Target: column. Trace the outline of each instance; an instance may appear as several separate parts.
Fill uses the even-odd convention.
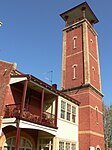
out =
[[[21,106],[20,117],[24,116],[23,115],[25,102],[26,94],[28,82],[28,80],[25,80],[24,83],[23,92]]]
[[[42,119],[43,111],[44,97],[44,89],[42,89],[42,96],[41,103],[40,116],[40,123],[42,123]]]

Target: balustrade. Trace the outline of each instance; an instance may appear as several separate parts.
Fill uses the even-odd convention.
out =
[[[21,105],[19,104],[14,105],[16,104],[9,104],[11,105],[6,105],[5,108],[4,118],[11,118],[15,117],[23,120],[31,122],[38,124],[39,124],[51,127],[55,127],[55,115],[52,114],[47,112],[43,112],[42,116],[42,120],[40,122],[40,114],[37,114],[39,115],[33,113],[29,111],[31,109],[28,109],[29,108],[31,107],[29,106],[28,105],[27,109],[26,109],[24,109],[22,117],[20,118],[20,115]]]

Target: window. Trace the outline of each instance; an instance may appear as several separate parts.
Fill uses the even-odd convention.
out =
[[[70,150],[70,143],[66,143],[66,150]]]
[[[98,125],[98,107],[96,105],[96,122]]]
[[[98,145],[97,144],[96,150],[101,150],[100,146]]]
[[[90,39],[90,50],[93,51],[94,51],[93,48],[93,41],[94,40]]]
[[[59,142],[59,150],[64,150],[64,142]]]
[[[75,124],[76,120],[76,107],[72,106],[72,122],[74,122]]]
[[[67,103],[67,120],[70,121],[71,113],[71,105]]]
[[[71,149],[72,150],[76,150],[76,144],[72,144]]]
[[[68,121],[72,121],[70,122],[76,123],[76,107],[72,105],[74,104],[66,102],[62,100],[61,101],[61,113],[60,117],[63,119],[66,119]]]
[[[93,41],[94,40],[90,39],[90,42],[93,43]]]
[[[76,42],[77,36],[73,37],[73,48],[76,48]]]
[[[63,141],[59,141],[59,150],[76,150],[76,143],[69,142]]]
[[[74,65],[72,66],[73,70],[73,79],[76,79],[76,71],[77,65]]]
[[[65,119],[65,111],[66,103],[63,101],[61,101],[61,118]]]
[[[95,81],[95,69],[96,68],[92,67],[92,73],[93,81]]]
[[[53,139],[45,138],[43,138],[39,140],[39,150],[53,150]]]
[[[21,137],[20,140],[19,146],[19,150],[32,150],[32,146],[30,142],[30,141],[23,137]],[[16,138],[15,137],[11,137],[7,139],[4,146],[3,150],[14,150],[15,148],[15,142]]]

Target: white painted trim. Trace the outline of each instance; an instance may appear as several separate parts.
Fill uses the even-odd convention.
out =
[[[63,38],[62,51],[62,66],[61,79],[61,88],[64,88],[65,84],[65,80],[64,82],[65,78],[65,74],[66,66],[66,31],[63,31]]]
[[[86,105],[84,106],[79,106],[79,109],[90,107],[92,109],[96,111],[96,108],[99,108],[95,106],[95,108],[90,105]],[[98,110],[99,113],[102,114],[104,114],[102,112]]]
[[[20,128],[33,129],[44,131],[49,133],[53,135],[56,135],[57,131],[57,129],[52,128],[45,126],[37,124],[36,124],[29,122],[26,121],[20,120],[19,126]],[[16,127],[17,127],[17,123],[16,118],[7,118],[3,119],[2,129],[3,128],[7,126],[11,126],[9,125]]]
[[[89,55],[97,62],[98,62],[96,58],[90,53],[92,52],[89,52]]]
[[[79,51],[79,52],[72,54],[66,56],[66,58],[73,57],[74,56],[82,53],[82,51]]]
[[[49,133],[53,135],[56,135],[57,131],[57,129],[52,128],[45,126],[37,124],[36,124],[29,122],[21,120],[20,121],[19,127],[21,128],[32,129],[34,129],[44,131]]]
[[[2,128],[9,126],[12,126],[17,127],[17,123],[16,118],[4,118],[2,121]]]
[[[26,80],[27,80],[27,77],[11,77],[10,82],[10,84],[12,84]]]
[[[85,84],[88,83],[90,83],[90,67],[89,54],[88,40],[88,31],[87,22],[84,22],[83,25],[83,45],[84,59],[84,76]]]
[[[99,81],[100,87],[99,91],[102,93],[101,78],[100,71],[100,62],[99,57],[98,44],[98,40],[96,35],[96,49],[97,53],[98,65],[98,69]]]
[[[85,131],[79,131],[79,134],[90,134],[101,137],[104,137],[104,135],[93,131],[91,130],[87,130]]]

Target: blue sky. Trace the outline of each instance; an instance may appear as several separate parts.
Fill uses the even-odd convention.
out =
[[[46,78],[50,78],[50,73],[46,74],[46,72],[53,71],[52,83],[57,83],[60,88],[61,72],[61,63],[62,41],[62,29],[64,28],[65,24],[59,15],[61,13],[85,1],[82,0],[9,0],[0,0],[0,19],[3,23],[3,27],[0,27],[0,59],[11,62],[17,62],[17,69],[25,73],[29,73],[46,82],[50,83]],[[112,56],[112,44],[111,40],[112,34],[112,0],[87,0],[87,2],[98,18],[100,22],[94,26],[98,34],[99,50],[101,69],[102,87],[104,95],[105,95],[104,100],[108,106],[112,101],[112,67],[111,69],[112,64],[111,60]]]

